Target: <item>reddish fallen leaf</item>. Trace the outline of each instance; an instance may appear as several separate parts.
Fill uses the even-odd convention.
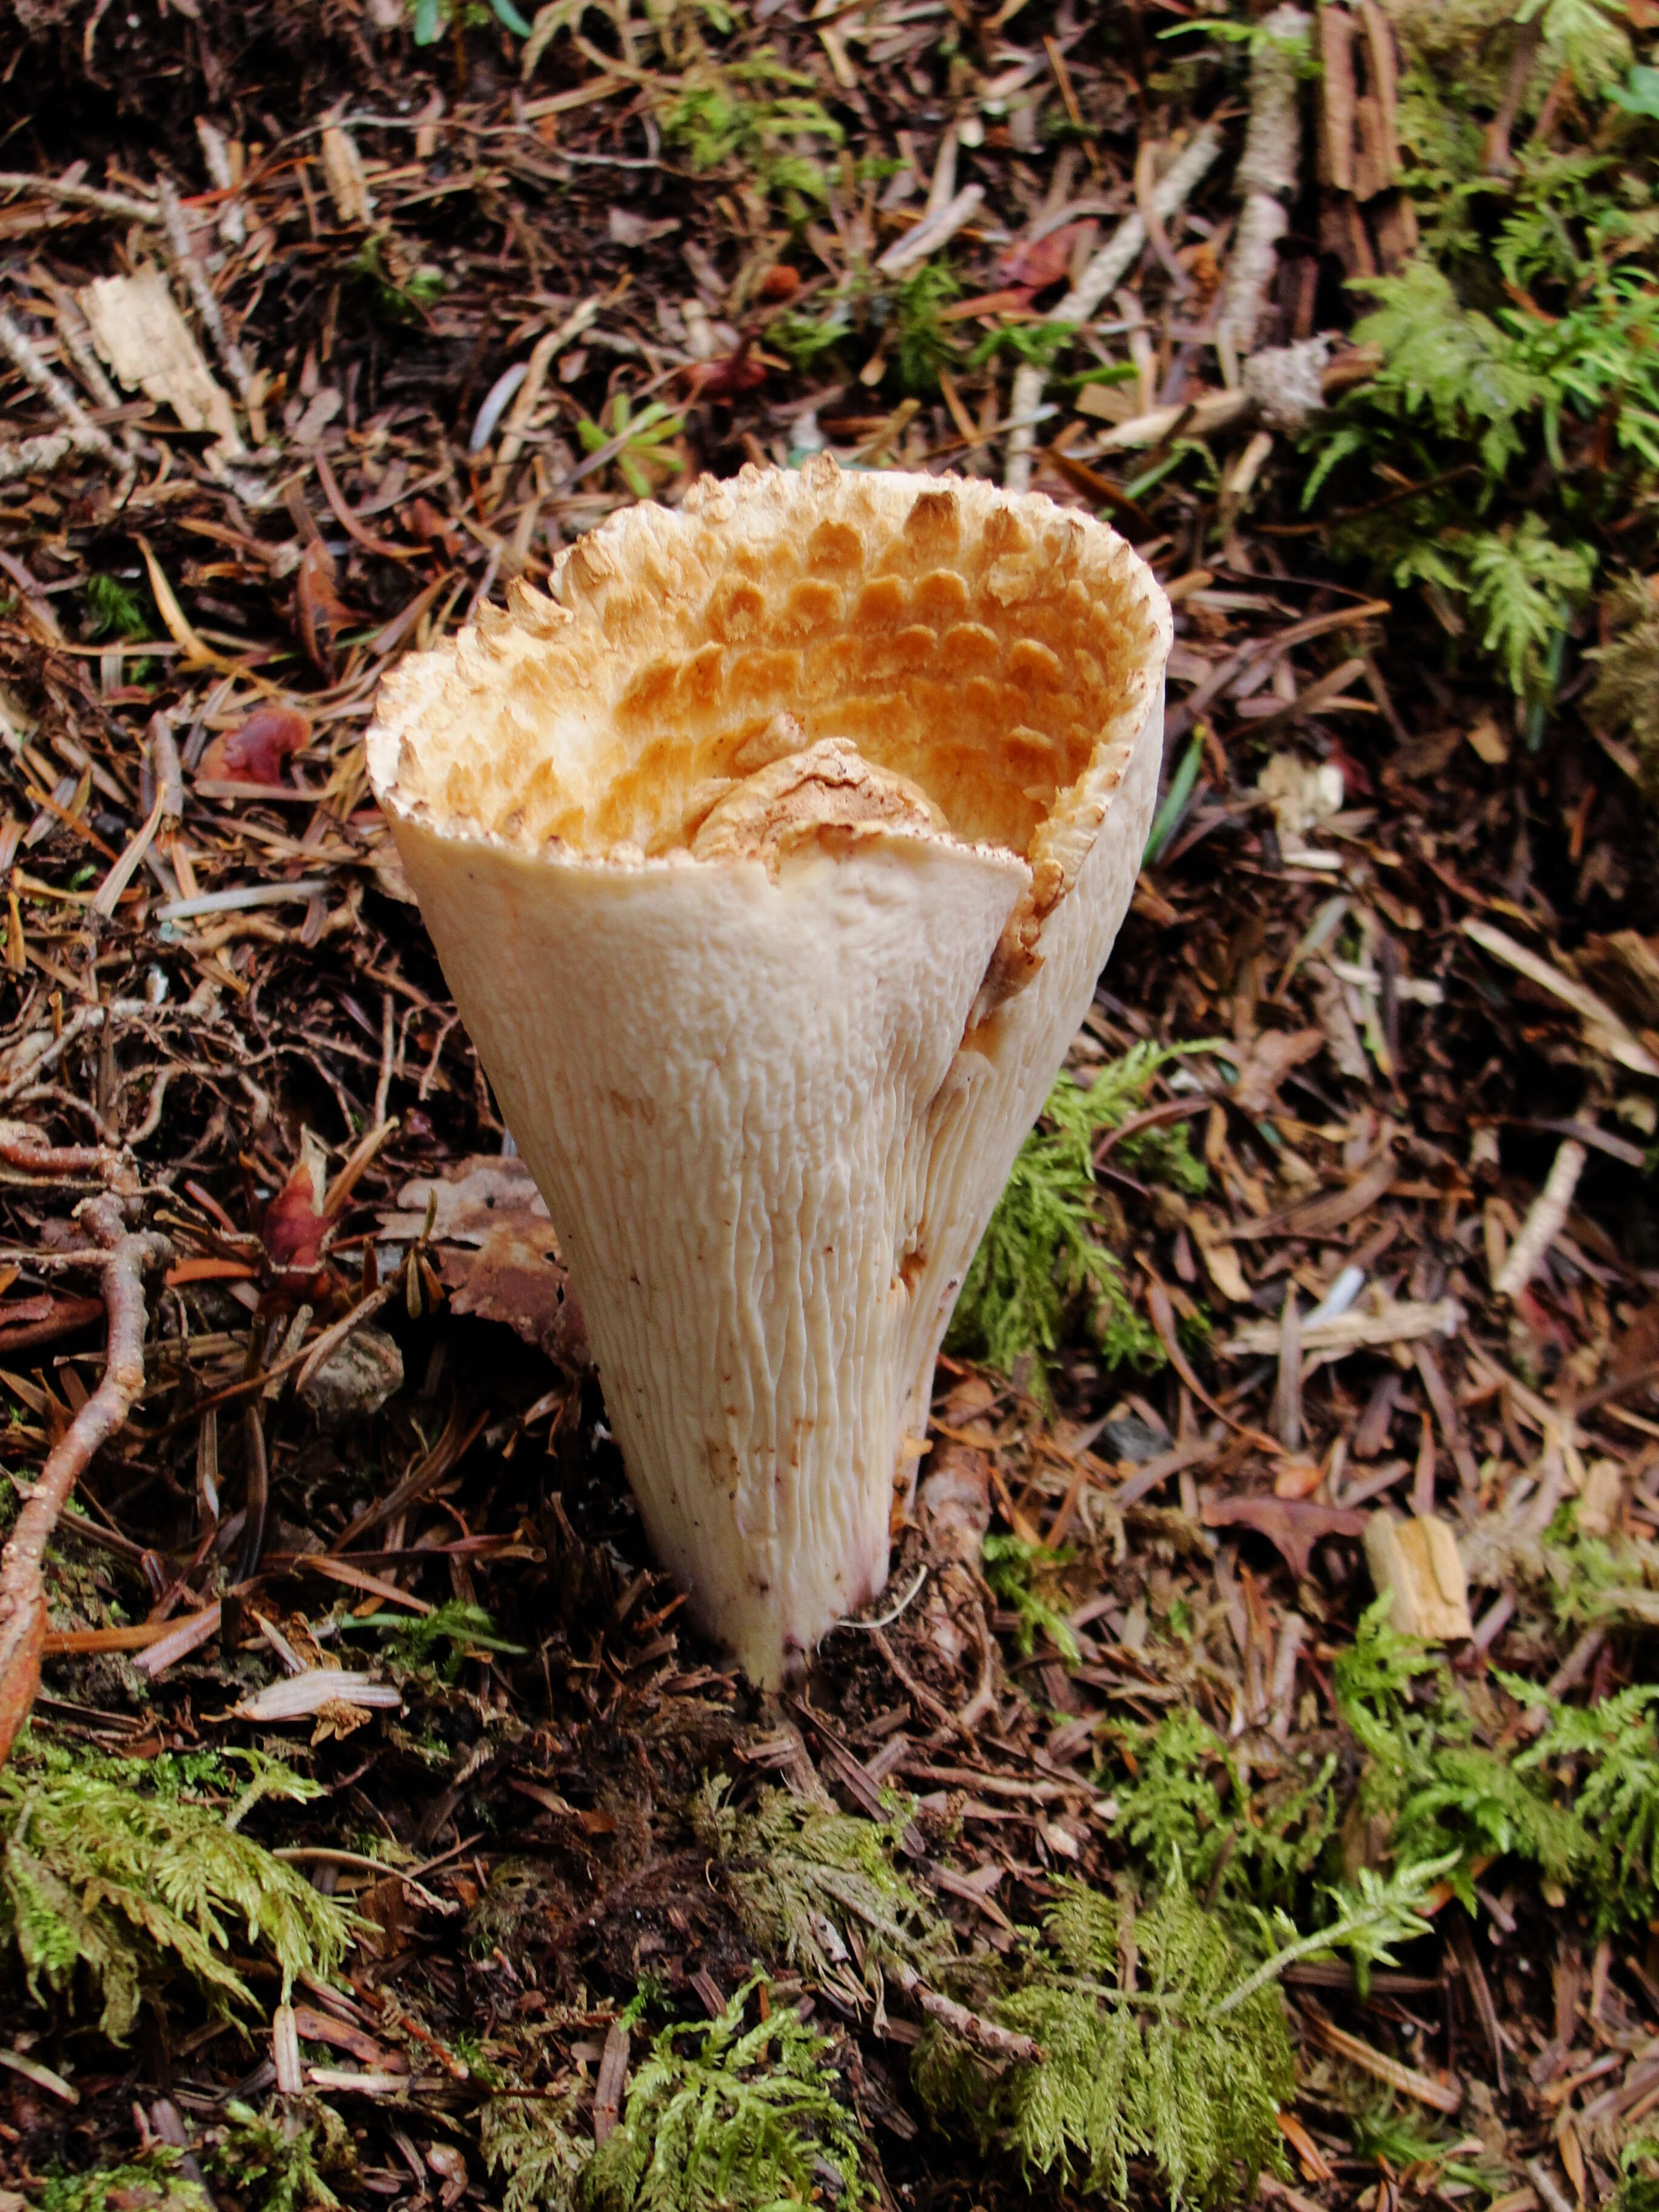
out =
[[[451,522],[423,496],[416,496],[400,518],[410,532],[425,544],[438,544],[447,556],[453,558],[459,552],[462,541]]]
[[[1309,1501],[1267,1497],[1249,1497],[1210,1501],[1202,1510],[1202,1521],[1207,1527],[1241,1526],[1265,1537],[1278,1549],[1299,1579],[1310,1573],[1312,1547],[1325,1537],[1337,1535],[1357,1538],[1364,1534],[1367,1516],[1357,1510],[1329,1507]]]
[[[745,334],[732,354],[714,362],[694,363],[689,372],[690,398],[726,402],[763,384],[769,373],[764,362],[752,355],[753,337]]]
[[[1304,2179],[1310,2183],[1322,2184],[1332,2182],[1336,2179],[1335,2173],[1305,2127],[1293,2113],[1281,2110],[1276,2117],[1281,2132],[1295,2151]]]
[[[1036,240],[1019,241],[1000,258],[997,264],[999,273],[1013,284],[1024,285],[1036,293],[1065,279],[1070,269],[1074,250],[1081,240],[1092,238],[1097,227],[1093,221],[1079,221],[1060,227]]]
[[[320,1143],[308,1128],[301,1132],[300,1157],[285,1186],[267,1206],[259,1232],[274,1266],[281,1268],[311,1273],[321,1266],[323,1241],[331,1224],[323,1207],[326,1186],[326,1162]]]
[[[1275,1475],[1273,1488],[1275,1497],[1294,1500],[1310,1497],[1324,1479],[1324,1469],[1318,1462],[1304,1458],[1287,1458],[1280,1463]]]
[[[388,2051],[360,2029],[317,2008],[304,2005],[293,2007],[295,2032],[306,2041],[324,2043],[343,2050],[363,2063],[387,2071],[406,2070],[406,2062],[403,2054]]]
[[[200,779],[271,786],[283,781],[289,760],[309,743],[313,726],[308,717],[295,708],[267,705],[256,709],[236,730],[216,736],[204,750],[196,773]]]
[[[1034,295],[1030,286],[1005,287],[991,293],[975,295],[952,302],[939,312],[939,320],[948,324],[1002,313],[1016,313],[1030,311]]]

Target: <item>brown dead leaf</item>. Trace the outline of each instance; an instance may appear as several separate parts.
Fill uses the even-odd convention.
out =
[[[1092,220],[1067,223],[1034,241],[1019,241],[998,260],[998,272],[1010,283],[1037,293],[1066,278],[1079,241],[1091,240],[1097,226]]]
[[[1504,765],[1509,757],[1508,744],[1492,715],[1481,715],[1470,727],[1467,733],[1469,744],[1481,761],[1488,766],[1499,767]]]
[[[1205,1268],[1215,1290],[1231,1304],[1249,1304],[1252,1294],[1229,1233],[1230,1226],[1217,1209],[1194,1206],[1190,1209],[1188,1224]]]
[[[98,349],[120,385],[142,390],[150,399],[168,404],[186,429],[210,429],[231,450],[241,451],[229,398],[216,382],[199,347],[175,305],[164,271],[149,266],[133,275],[97,278],[77,295]]]
[[[444,1285],[453,1291],[452,1310],[505,1323],[562,1366],[578,1372],[591,1362],[585,1331],[546,1209],[525,1164],[516,1158],[474,1157],[457,1163],[446,1177],[411,1181],[398,1194],[403,1212],[382,1217],[387,1235],[410,1238],[421,1233],[429,1200],[434,1206],[432,1236]]]
[[[1450,1528],[1433,1515],[1415,1515],[1403,1519],[1384,1507],[1370,1516],[1365,1534],[1365,1553],[1378,1595],[1392,1594],[1391,1623],[1398,1632],[1434,1642],[1467,1638],[1474,1633],[1468,1607],[1467,1578]]]
[[[611,243],[627,248],[640,248],[671,234],[680,228],[680,219],[673,216],[653,219],[641,216],[613,203],[608,214],[608,234]]]
[[[329,125],[321,132],[320,150],[326,179],[340,223],[353,228],[366,224],[372,216],[374,204],[368,190],[362,161],[354,139],[339,125]]]
[[[1659,941],[1627,928],[1607,936],[1589,937],[1573,963],[1576,970],[1635,1026],[1644,1029],[1659,1028]]]
[[[410,1902],[403,1882],[393,1873],[361,1893],[356,1906],[364,1925],[358,1936],[359,1945],[373,1957],[387,1958],[398,1952],[414,1917]]]
[[[1280,1553],[1298,1578],[1305,1578],[1310,1572],[1312,1546],[1327,1536],[1362,1537],[1366,1527],[1366,1516],[1360,1511],[1318,1504],[1304,1499],[1285,1499],[1274,1497],[1244,1497],[1210,1501],[1204,1507],[1201,1518],[1207,1527],[1240,1526],[1266,1537]]]
[[[316,2008],[297,2003],[293,2008],[296,2033],[306,2041],[323,2043],[343,2051],[363,2063],[381,2070],[400,2070],[407,2064],[402,2053],[388,2050],[359,2028]]]
[[[692,363],[688,372],[688,396],[692,399],[727,402],[765,383],[768,372],[764,361],[755,354],[753,336],[745,333],[732,353],[715,362]]]
[[[1306,1458],[1287,1458],[1279,1464],[1274,1477],[1274,1495],[1279,1498],[1297,1500],[1310,1497],[1324,1480],[1324,1469],[1318,1462]]]
[[[1246,1113],[1266,1113],[1275,1105],[1278,1085],[1293,1068],[1316,1055],[1324,1048],[1325,1037],[1321,1029],[1310,1028],[1292,1032],[1268,1031],[1256,1036],[1240,1070],[1233,1101]]]

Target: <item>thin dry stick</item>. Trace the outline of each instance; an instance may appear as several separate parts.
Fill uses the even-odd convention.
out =
[[[4,1125],[0,1125],[0,1162],[27,1172],[48,1176],[70,1176],[86,1174],[114,1175],[124,1164],[120,1154],[112,1148],[101,1146],[52,1146],[8,1133]]]
[[[11,1103],[38,1081],[68,1053],[81,1036],[103,1030],[109,1020],[155,1015],[158,1011],[143,1000],[127,1000],[81,1009],[65,1021],[59,1034],[47,1042],[44,1031],[32,1033],[6,1055],[7,1063],[25,1062],[20,1072],[0,1082],[0,1107]]]
[[[101,1445],[120,1428],[145,1383],[143,1349],[147,1318],[143,1279],[145,1267],[162,1265],[171,1255],[171,1243],[159,1234],[127,1231],[117,1200],[107,1195],[88,1200],[79,1211],[80,1220],[106,1249],[101,1288],[109,1322],[105,1376],[51,1452],[0,1557],[0,1765],[5,1762],[38,1692],[47,1613],[41,1564],[47,1543],[77,1480]]]
[[[122,219],[151,224],[161,220],[156,207],[129,197],[82,185],[45,179],[26,173],[0,172],[0,193],[20,193],[55,200],[68,205],[81,206]]]
[[[971,1729],[960,1721],[956,1714],[915,1676],[913,1671],[904,1663],[883,1628],[872,1623],[866,1625],[873,1647],[915,1702],[947,1731],[958,1735],[970,1749],[977,1750],[977,1741]]]
[[[493,510],[505,495],[514,466],[525,445],[532,417],[542,395],[552,362],[598,318],[601,302],[596,298],[581,302],[554,331],[544,334],[532,352],[524,380],[502,430],[496,461],[489,479],[487,497],[489,507]]]
[[[205,270],[191,241],[176,190],[167,178],[158,181],[158,195],[168,240],[177,267],[184,276],[202,321],[240,395],[246,400],[251,380],[250,370],[239,346],[229,333]]]
[[[1146,227],[1139,212],[1129,215],[1086,266],[1080,281],[1043,319],[1082,325],[1091,319],[1105,298],[1140,255],[1147,242]],[[1023,364],[1015,374],[1009,413],[1016,426],[1009,435],[1004,484],[1013,492],[1029,489],[1036,427],[1031,420],[1042,403],[1047,372],[1031,364]],[[1191,194],[1219,154],[1223,139],[1215,126],[1206,123],[1152,191],[1150,202],[1160,221],[1167,222]]]

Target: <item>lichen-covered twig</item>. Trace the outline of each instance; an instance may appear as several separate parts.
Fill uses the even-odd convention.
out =
[[[251,384],[251,372],[240,347],[229,332],[204,268],[191,242],[176,188],[164,177],[158,181],[158,196],[169,244],[177,267],[185,278],[198,313],[223,365],[245,401]]]
[[[26,380],[47,399],[68,428],[85,441],[86,450],[112,454],[115,449],[107,434],[92,422],[76,397],[44,359],[32,338],[11,316],[0,308],[0,347]]]
[[[1040,2064],[1045,2054],[1033,2038],[1000,2027],[932,1988],[906,1962],[888,1958],[883,1961],[883,1971],[892,1982],[923,2011],[962,2039],[996,2058]]]
[[[0,1557],[0,1765],[4,1763],[37,1693],[47,1613],[42,1566],[46,1547],[78,1479],[101,1445],[119,1429],[144,1384],[143,1348],[147,1315],[143,1281],[144,1271],[170,1257],[171,1244],[159,1234],[128,1231],[116,1199],[106,1195],[88,1200],[79,1212],[82,1224],[105,1249],[101,1287],[109,1323],[105,1376],[49,1455]]]
[[[1543,1188],[1534,1203],[1492,1286],[1498,1295],[1516,1299],[1525,1289],[1566,1219],[1579,1179],[1588,1158],[1586,1148],[1576,1139],[1567,1139],[1560,1145]]]
[[[1127,216],[1107,242],[1091,258],[1079,280],[1044,319],[1049,322],[1080,325],[1088,321],[1141,254],[1147,242],[1146,228],[1139,210]],[[1042,405],[1047,372],[1028,363],[1016,371],[1009,410],[1016,426],[1009,436],[1005,471],[1006,488],[1016,491],[1029,490],[1036,427],[1030,419]],[[1219,154],[1222,137],[1214,126],[1206,123],[1152,191],[1149,202],[1158,221],[1165,222],[1183,205]]]
[[[1277,268],[1278,245],[1288,227],[1287,200],[1294,194],[1299,178],[1302,137],[1297,100],[1297,58],[1310,26],[1309,15],[1287,0],[1259,26],[1259,41],[1253,55],[1250,76],[1251,111],[1237,181],[1245,203],[1230,262],[1227,283],[1216,328],[1217,342],[1239,354],[1251,349]]]
[[[157,208],[131,197],[108,191],[86,185],[42,178],[26,173],[0,172],[0,194],[21,193],[55,200],[66,205],[83,207],[96,212],[133,222],[152,224],[161,220]]]
[[[76,459],[108,458],[111,449],[107,434],[93,424],[83,429],[69,429],[43,434],[0,447],[0,484],[48,474]]]

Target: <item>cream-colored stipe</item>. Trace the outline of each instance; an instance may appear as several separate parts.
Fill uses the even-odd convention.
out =
[[[690,1590],[697,1618],[762,1685],[778,1682],[884,1580],[894,1485],[913,1480],[936,1354],[969,1260],[1091,995],[1132,892],[1158,784],[1169,609],[1147,569],[1109,529],[1034,497],[953,479],[842,472],[822,458],[798,473],[753,470],[694,488],[678,513],[641,504],[581,539],[555,568],[551,599],[515,587],[509,608],[388,678],[368,744],[371,774],[460,1009],[552,1216],[581,1303],[615,1430],[653,1544]]]

